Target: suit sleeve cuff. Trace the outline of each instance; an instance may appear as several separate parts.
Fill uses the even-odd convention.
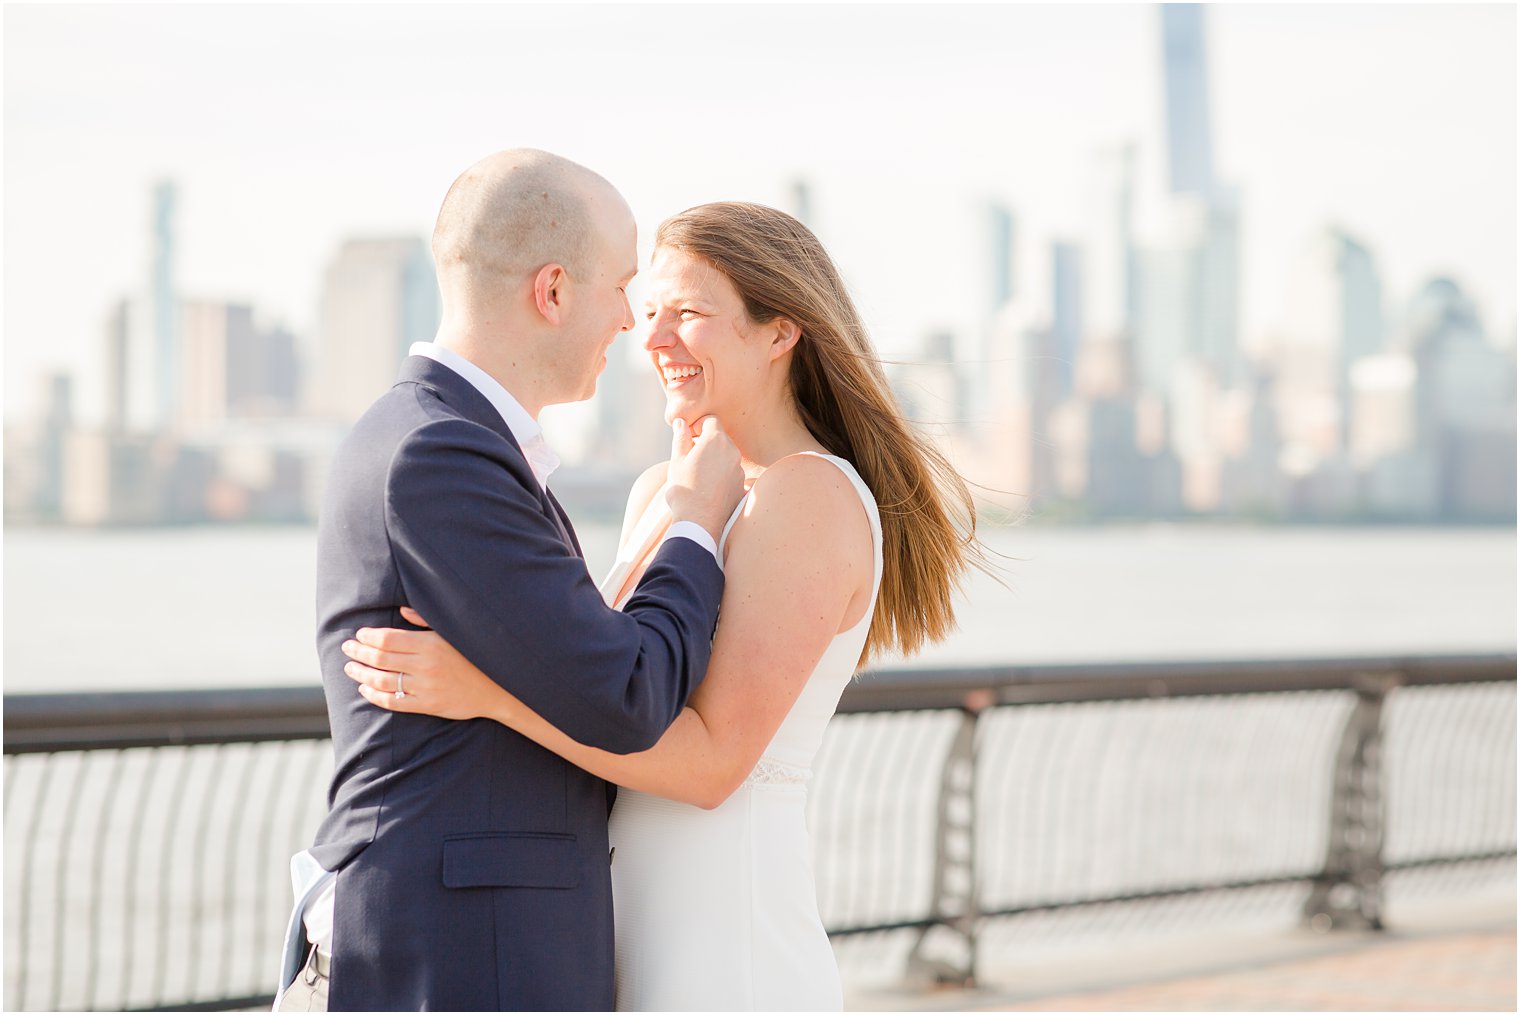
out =
[[[671,525],[666,535],[665,539],[680,538],[685,538],[689,539],[708,551],[714,558],[721,571],[722,561],[717,551],[717,545],[709,532],[696,522],[684,520],[675,522]]]

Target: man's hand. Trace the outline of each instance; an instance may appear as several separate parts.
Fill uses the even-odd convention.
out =
[[[679,416],[672,422],[673,438],[666,496],[674,521],[691,521],[700,525],[712,535],[715,542],[721,539],[722,529],[743,495],[744,476],[737,448],[723,431],[716,417],[709,415],[699,419],[689,428]]]

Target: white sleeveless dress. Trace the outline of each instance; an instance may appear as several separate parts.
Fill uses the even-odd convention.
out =
[[[610,819],[616,943],[616,1006],[618,1010],[841,1010],[842,994],[836,961],[818,913],[805,811],[808,777],[826,727],[855,668],[871,622],[882,573],[882,535],[876,501],[849,461],[817,454],[840,467],[860,495],[872,532],[875,567],[870,605],[858,624],[834,637],[753,772],[726,802],[711,811],[621,788]],[[663,495],[656,495],[601,589],[613,605],[630,571],[662,536],[670,520]],[[719,553],[743,507],[742,501],[724,530]]]

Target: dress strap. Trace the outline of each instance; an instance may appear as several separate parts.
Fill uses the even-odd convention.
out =
[[[851,462],[838,456],[814,452],[800,452],[830,461],[844,473],[860,498],[868,520],[872,535],[874,572],[873,583],[874,588],[868,608],[860,623],[867,624],[872,619],[884,571],[883,537],[878,504],[872,492]]]
[[[722,530],[718,546],[718,558],[720,562],[724,559],[724,551],[729,533],[739,518],[752,493],[752,489],[746,492],[739,502]]]

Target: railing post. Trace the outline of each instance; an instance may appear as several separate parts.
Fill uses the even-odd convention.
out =
[[[976,736],[978,712],[995,700],[989,691],[970,693],[962,707],[960,724],[945,758],[940,780],[936,824],[936,842],[930,919],[935,922],[921,930],[908,958],[906,973],[910,982],[974,987],[980,913],[976,861]]]
[[[1304,923],[1316,930],[1347,929],[1382,930],[1382,849],[1386,824],[1382,778],[1382,713],[1389,692],[1403,681],[1400,673],[1367,673],[1355,677],[1357,701],[1345,725],[1338,749],[1330,813],[1328,842],[1323,870],[1316,879],[1302,912]]]

